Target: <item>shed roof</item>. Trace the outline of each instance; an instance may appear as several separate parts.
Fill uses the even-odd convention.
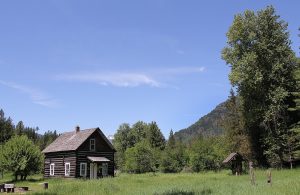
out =
[[[223,163],[227,163],[231,161],[231,160],[237,156],[240,156],[242,158],[240,159],[244,159],[242,157],[239,153],[236,152],[235,154],[235,152],[230,154],[229,155],[223,162]]]
[[[110,160],[104,157],[96,157],[88,156],[87,158],[93,162],[110,162]]]
[[[79,132],[73,131],[64,133],[61,135],[53,142],[42,151],[44,153],[56,152],[65,151],[73,151],[78,149],[80,145],[84,143],[84,141],[88,139],[88,137],[96,131],[98,131],[100,135],[109,146],[111,149],[115,151],[115,150],[111,143],[106,137],[103,133],[99,128],[92,128],[90,129],[80,130]]]

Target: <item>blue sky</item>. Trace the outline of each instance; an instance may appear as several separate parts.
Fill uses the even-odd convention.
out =
[[[221,1],[137,0],[117,1],[113,0],[105,1],[66,1],[62,0],[50,1],[10,1],[0,1],[0,108],[4,109],[6,116],[11,116],[16,124],[20,119],[28,126],[39,126],[41,134],[46,130],[57,130],[61,132],[72,130],[77,124],[83,128],[100,127],[106,135],[114,134],[119,125],[124,122],[132,124],[139,120],[148,122],[156,121],[166,137],[171,129],[176,131],[192,124],[228,97],[230,86],[227,75],[230,69],[221,58],[221,50],[226,44],[226,33],[233,20],[234,15],[247,9],[258,10],[272,4],[282,19],[288,22],[294,51],[299,53],[300,40],[297,36],[300,25],[299,15],[300,1],[296,0],[286,1],[239,1],[235,0]]]

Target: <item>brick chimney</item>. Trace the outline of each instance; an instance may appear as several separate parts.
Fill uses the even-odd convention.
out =
[[[75,128],[75,132],[78,133],[80,132],[80,127],[77,125]]]

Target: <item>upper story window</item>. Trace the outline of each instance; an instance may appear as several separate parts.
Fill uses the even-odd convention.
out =
[[[90,139],[90,151],[95,151],[95,139]]]
[[[65,163],[65,176],[70,176],[70,163]]]
[[[54,173],[55,165],[56,164],[52,163],[50,165],[50,176],[54,176]]]

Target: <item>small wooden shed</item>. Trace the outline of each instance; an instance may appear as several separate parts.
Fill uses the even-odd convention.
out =
[[[242,163],[244,160],[244,159],[241,154],[237,153],[239,152],[233,152],[235,153],[231,153],[223,162],[225,164],[229,164],[231,166],[232,174],[239,175],[242,173]]]

